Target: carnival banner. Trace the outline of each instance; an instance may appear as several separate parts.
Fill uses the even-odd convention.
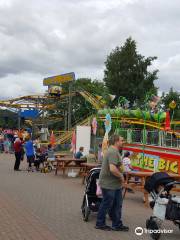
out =
[[[131,162],[133,167],[142,169],[150,171],[164,171],[177,174],[179,173],[180,175],[180,163],[178,160],[170,159],[165,159],[155,155],[145,154],[141,153],[131,152]]]

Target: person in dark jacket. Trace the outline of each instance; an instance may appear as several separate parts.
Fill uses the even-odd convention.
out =
[[[19,167],[20,165],[22,154],[22,149],[23,149],[22,145],[22,141],[18,138],[16,138],[14,144],[15,160],[16,158],[14,168],[15,171],[20,171]]]
[[[79,158],[83,157],[83,155],[84,147],[80,147],[78,152],[75,154],[75,158],[77,159],[81,159]]]

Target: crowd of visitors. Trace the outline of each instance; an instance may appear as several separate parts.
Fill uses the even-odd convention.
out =
[[[96,155],[93,149],[90,149],[88,154],[84,155],[84,147],[80,147],[74,156],[77,159],[86,159],[87,163],[92,163],[97,162],[102,163],[100,175],[99,180],[99,185],[101,189],[102,193],[102,200],[99,209],[97,217],[96,225],[96,229],[104,230],[109,231],[109,230],[120,231],[127,231],[130,229],[123,224],[122,217],[122,208],[123,204],[122,195],[122,185],[126,177],[126,173],[133,170],[131,163],[130,156],[130,152],[125,152],[122,157],[122,148],[124,141],[124,139],[118,135],[113,135],[108,143],[106,151],[104,155],[102,153],[102,144],[99,144],[98,148],[98,152]],[[41,146],[38,139],[33,141],[30,135],[23,139],[21,135],[15,134],[10,137],[7,133],[0,133],[0,150],[6,153],[14,152],[15,158],[14,171],[20,171],[20,165],[22,160],[24,160],[24,155],[26,155],[28,166],[27,171],[33,171],[32,164],[33,164],[38,172],[39,166],[44,161],[46,156],[50,160],[55,161],[54,150],[50,143],[47,148]],[[112,227],[106,225],[106,214],[108,214],[112,221]]]
[[[8,153],[12,153],[13,151],[13,147],[14,135],[9,132],[4,130],[0,130],[0,152],[3,153],[1,152]]]
[[[14,142],[17,137],[21,139],[25,139],[26,137],[30,135],[30,134],[27,130],[23,129],[19,130],[15,129],[0,129],[0,152],[3,153],[13,153],[14,151]]]
[[[55,161],[54,150],[51,144],[48,145],[48,147],[41,147],[37,139],[34,141],[32,141],[31,137],[29,137],[24,140],[17,137],[14,142],[14,147],[15,161],[14,170],[16,171],[20,171],[20,169],[19,169],[21,161],[24,160],[24,155],[26,155],[26,157],[28,165],[27,170],[30,171],[35,171],[33,170],[39,171],[40,165],[42,162],[42,166],[46,159],[50,160],[49,161]]]
[[[50,145],[44,147],[40,145],[40,141],[39,138],[38,138],[33,141],[31,138],[31,133],[23,129],[19,130],[4,129],[0,129],[0,153],[9,153],[13,154],[14,152],[15,158],[14,171],[21,171],[20,167],[21,161],[25,160],[24,159],[25,155],[27,160],[28,165],[27,170],[30,171],[34,171],[34,166],[37,171],[39,171],[40,164],[44,162],[46,158],[50,158],[51,160],[55,160],[53,147]]]

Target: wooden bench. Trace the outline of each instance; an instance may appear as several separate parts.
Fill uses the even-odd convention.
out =
[[[81,163],[83,163],[87,160],[75,159],[73,157],[69,158],[71,157],[67,157],[65,158],[61,158],[56,160],[57,164],[56,165],[55,175],[57,175],[58,170],[62,170],[63,174],[64,177],[66,169],[77,169],[81,170],[82,166],[81,167]]]

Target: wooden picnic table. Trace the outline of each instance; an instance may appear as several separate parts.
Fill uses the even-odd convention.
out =
[[[100,166],[102,165],[96,162],[92,163],[83,162],[85,163],[81,163],[81,167],[82,165],[85,169],[85,170],[89,171],[93,168]]]
[[[56,153],[54,154],[55,158],[60,158],[69,157],[73,157],[72,153]]]
[[[148,193],[144,188],[145,183],[147,178],[149,178],[155,172],[146,172],[138,171],[134,172],[132,171],[127,173],[125,182],[124,187],[125,187],[124,198],[128,188],[133,189],[133,190],[143,192],[144,196],[144,200],[145,206],[149,207],[148,206]],[[176,181],[180,181],[180,175],[176,174],[172,174],[168,173],[168,175]],[[172,191],[175,191],[180,192],[180,188],[173,188]],[[136,181],[132,181],[133,176],[134,177],[136,177],[140,180]]]
[[[82,168],[81,165],[81,163],[83,163],[87,160],[81,159],[76,159],[72,157],[63,157],[65,158],[60,158],[56,160],[57,164],[56,163],[56,168],[55,175],[57,175],[58,170],[62,170],[63,171],[63,175],[65,175],[65,170],[68,169],[78,168],[78,169]]]
[[[97,162],[91,163],[83,162],[85,163],[81,163],[82,168],[83,167],[81,172],[80,173],[81,176],[83,177],[82,184],[84,184],[86,176],[87,176],[90,170],[94,168],[99,167],[102,165]]]

